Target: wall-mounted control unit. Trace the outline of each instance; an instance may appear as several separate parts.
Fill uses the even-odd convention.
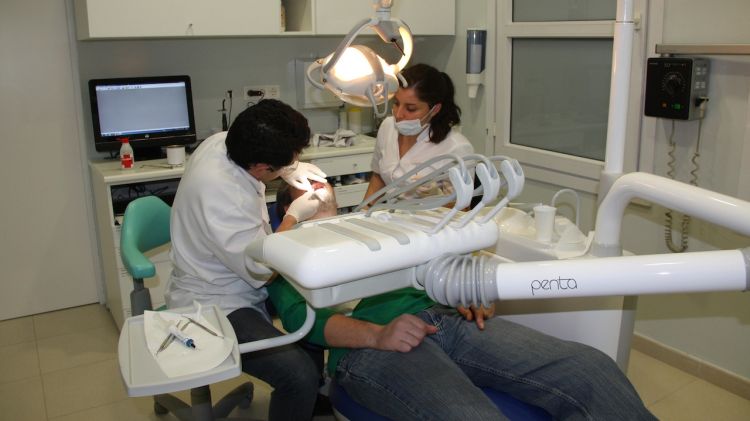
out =
[[[707,97],[707,89],[709,66],[709,60],[702,58],[691,58],[662,57],[648,59],[645,101],[645,115],[655,117],[683,120],[692,120],[700,118],[700,105]]]

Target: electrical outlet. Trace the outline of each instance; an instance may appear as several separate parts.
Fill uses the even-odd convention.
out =
[[[255,95],[256,91],[262,93],[262,99],[270,99],[268,98],[276,99],[280,99],[280,89],[279,85],[250,85],[243,87],[243,95],[245,100],[253,100],[258,101],[261,97],[261,95]]]

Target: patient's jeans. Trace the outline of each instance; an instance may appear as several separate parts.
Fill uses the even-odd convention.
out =
[[[295,344],[242,354],[242,367],[243,371],[270,384],[274,389],[271,395],[268,418],[270,421],[285,420],[294,421],[311,419],[318,392],[320,373],[313,361],[305,351]],[[234,329],[239,343],[279,336],[283,335],[257,311],[249,308],[237,309],[229,314],[228,318]]]
[[[416,315],[439,328],[438,333],[427,337],[418,347],[407,353],[392,352],[369,349],[353,350],[341,359],[337,367],[336,380],[356,401],[376,412],[395,420],[493,420],[506,419],[477,386],[493,388],[507,393],[521,400],[544,409],[558,419],[581,420],[628,420],[655,419],[644,406],[633,387],[611,358],[596,349],[578,343],[560,340],[498,317],[486,321],[485,330],[480,331],[474,322],[466,321],[449,308],[433,307]]]

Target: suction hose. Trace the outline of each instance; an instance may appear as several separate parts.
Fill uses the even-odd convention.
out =
[[[417,268],[417,282],[422,286],[433,301],[454,307],[460,305],[465,307],[482,305],[486,307],[498,299],[498,289],[496,283],[496,270],[498,263],[495,258],[485,255],[464,255],[448,254],[436,258]]]

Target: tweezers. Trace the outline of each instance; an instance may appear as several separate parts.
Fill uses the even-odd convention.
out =
[[[214,336],[219,336],[219,335],[210,329],[190,317],[186,316],[182,316],[184,317],[190,322],[188,323],[192,323],[196,325]]]

